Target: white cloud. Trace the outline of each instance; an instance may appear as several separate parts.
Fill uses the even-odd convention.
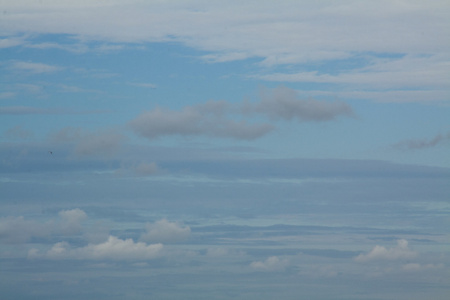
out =
[[[72,45],[49,43],[33,44],[25,41],[28,37],[15,37],[23,32],[68,34],[80,37],[82,41],[94,40],[105,43],[101,48],[110,49],[119,49],[124,46],[120,42],[159,42],[176,41],[193,48],[208,51],[202,58],[209,62],[220,62],[238,60],[254,57],[261,58],[261,66],[266,67],[356,58],[368,59],[366,66],[336,74],[299,71],[288,73],[269,73],[255,75],[261,79],[279,81],[293,81],[344,84],[354,90],[363,88],[371,90],[382,88],[392,90],[408,87],[418,91],[438,87],[448,95],[448,56],[450,45],[443,37],[450,35],[449,15],[450,7],[445,1],[386,1],[356,2],[351,0],[307,2],[277,1],[234,1],[232,6],[216,1],[208,2],[197,0],[168,2],[164,1],[114,1],[102,2],[78,1],[74,3],[55,1],[47,1],[38,5],[31,0],[19,0],[4,3],[3,25],[4,39],[0,40],[0,46],[8,47],[23,44],[29,47],[79,49],[75,51],[87,51],[78,40]],[[44,65],[31,65],[21,64],[23,68],[36,72],[53,70]],[[385,55],[395,55],[387,60]]]
[[[170,222],[165,219],[162,219],[153,224],[147,222],[146,228],[146,232],[141,236],[141,240],[148,242],[158,242],[169,243],[182,241],[186,239],[190,236],[191,230],[189,226],[182,226],[174,222]]]
[[[409,249],[407,240],[403,239],[397,241],[397,246],[392,248],[386,248],[382,246],[376,245],[369,253],[365,254],[361,254],[355,257],[355,261],[360,262],[364,262],[376,260],[397,260],[410,259],[416,257],[417,253]]]
[[[257,270],[264,271],[282,271],[288,266],[289,262],[287,259],[280,259],[280,258],[276,256],[272,256],[263,261],[259,261],[253,262],[249,265],[253,268]]]
[[[10,66],[11,69],[16,70],[23,71],[35,74],[48,73],[55,72],[61,70],[61,67],[46,64],[42,63],[38,63],[19,61],[14,61]]]
[[[52,248],[46,252],[45,256],[41,256],[38,250],[34,249],[30,249],[28,256],[30,258],[67,259],[88,260],[120,260],[135,261],[153,259],[159,256],[163,246],[162,244],[152,244],[148,245],[142,242],[135,242],[131,239],[120,239],[114,236],[109,236],[106,242],[95,244],[89,244],[85,247],[73,248],[66,242],[61,242],[54,244]]]
[[[135,42],[177,39],[191,46],[220,53],[226,56],[238,56],[243,53],[249,56],[267,57],[276,62],[278,57],[291,57],[295,62],[314,59],[341,56],[343,51],[415,52],[420,53],[435,51],[439,49],[448,49],[448,44],[441,36],[448,36],[448,20],[445,13],[450,9],[445,1],[429,1],[425,3],[414,1],[403,1],[399,2],[385,1],[364,2],[344,1],[338,3],[327,1],[313,2],[267,1],[234,1],[232,5],[216,2],[195,1],[166,2],[116,1],[101,2],[79,1],[75,3],[50,1],[36,5],[33,1],[21,0],[3,4],[8,14],[3,15],[4,21],[3,32],[12,34],[22,32],[55,33],[65,33],[100,39],[106,41],[126,41]]]

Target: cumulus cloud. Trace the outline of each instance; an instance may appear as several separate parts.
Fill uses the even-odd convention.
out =
[[[361,254],[355,257],[355,261],[360,262],[365,262],[377,260],[397,260],[410,259],[416,257],[417,253],[409,249],[407,240],[401,239],[397,241],[397,246],[392,248],[386,248],[382,246],[376,245],[371,251],[366,254]]]
[[[450,141],[450,132],[449,132],[445,134],[440,134],[436,136],[431,139],[415,139],[402,141],[394,145],[394,149],[395,148],[402,150],[414,150],[430,148],[437,146]]]
[[[287,259],[280,259],[280,258],[276,256],[272,256],[263,261],[259,261],[253,262],[249,265],[253,268],[257,270],[264,271],[282,271],[288,266],[289,262]]]
[[[256,103],[247,103],[244,106],[243,111],[249,113],[261,113],[266,115],[273,119],[279,119],[290,120],[295,119],[299,121],[327,121],[332,120],[340,116],[353,116],[354,114],[351,107],[346,103],[339,101],[330,102],[326,101],[320,101],[312,99],[300,99],[296,91],[292,89],[282,86],[280,86],[272,90],[264,89],[261,93],[261,101]]]
[[[174,222],[170,222],[165,219],[162,219],[153,224],[148,222],[146,225],[146,231],[141,237],[141,241],[151,242],[155,242],[172,243],[182,241],[186,239],[190,236],[191,230],[189,226],[182,226]]]
[[[28,258],[68,259],[87,260],[120,260],[135,261],[153,259],[157,257],[163,248],[163,244],[152,244],[148,245],[142,242],[135,242],[131,239],[120,239],[114,236],[109,236],[107,240],[104,242],[96,244],[88,244],[87,246],[76,248],[71,248],[67,242],[60,242],[53,245],[53,247],[42,256],[37,249],[31,249],[28,253]]]
[[[272,130],[274,126],[267,124],[250,124],[245,121],[236,121],[230,118],[227,119],[225,115],[229,112],[228,105],[225,101],[209,101],[208,103],[183,108],[181,111],[174,111],[157,108],[143,113],[129,123],[130,128],[137,134],[147,138],[152,139],[162,136],[172,135],[191,136],[211,136],[250,140],[263,136]]]

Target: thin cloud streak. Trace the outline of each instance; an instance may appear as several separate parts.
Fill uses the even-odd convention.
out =
[[[401,150],[418,150],[436,147],[446,143],[450,141],[450,132],[449,132],[445,134],[439,134],[436,136],[430,139],[414,139],[402,141],[398,143],[393,145],[394,148]]]

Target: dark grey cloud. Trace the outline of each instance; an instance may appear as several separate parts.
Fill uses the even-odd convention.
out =
[[[299,98],[298,93],[294,90],[284,86],[280,86],[274,89],[263,89],[261,92],[261,101],[254,103],[246,103],[243,108],[243,111],[247,113],[261,113],[273,119],[279,119],[290,120],[295,119],[299,121],[329,121],[341,116],[352,117],[354,116],[354,112],[350,106],[344,102],[340,101],[328,102],[330,101],[321,101],[313,99],[303,99]]]
[[[402,150],[414,150],[430,148],[443,144],[450,141],[450,132],[449,132],[445,134],[439,134],[434,137],[430,139],[413,139],[402,141],[398,143],[393,145],[393,147]]]

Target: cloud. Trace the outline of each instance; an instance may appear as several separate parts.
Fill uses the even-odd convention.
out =
[[[341,116],[352,117],[354,113],[349,105],[340,101],[328,102],[311,99],[305,100],[299,99],[296,90],[281,86],[272,90],[264,90],[261,94],[261,101],[252,103],[248,102],[232,105],[225,101],[210,101],[192,106],[187,106],[178,111],[167,110],[159,107],[141,114],[129,123],[129,127],[138,135],[151,139],[163,136],[177,135],[184,136],[204,136],[225,137],[243,140],[251,140],[264,136],[273,130],[275,126],[268,123],[249,123],[245,120],[235,121],[238,116],[242,117],[265,116],[273,120],[290,120],[295,119],[299,121],[329,121]]]
[[[124,135],[111,129],[109,130],[101,130],[90,132],[85,131],[80,128],[66,127],[52,134],[50,138],[53,142],[60,143],[68,143],[74,146],[73,152],[77,157],[94,156],[111,156],[117,152],[125,139]]]
[[[54,113],[53,111],[46,109],[32,107],[22,106],[12,106],[8,107],[0,107],[0,114],[14,114],[18,115],[23,114],[49,114]]]
[[[402,239],[397,241],[397,246],[389,249],[382,246],[376,245],[369,253],[365,254],[361,254],[355,257],[355,261],[360,262],[365,262],[377,260],[400,260],[413,258],[417,256],[417,253],[409,249],[407,240]]]
[[[6,99],[14,97],[17,94],[13,92],[0,92],[0,99]]]
[[[31,249],[28,253],[28,258],[68,259],[85,260],[117,260],[136,261],[153,259],[159,256],[160,253],[163,248],[163,244],[154,244],[148,245],[142,242],[135,242],[131,239],[120,239],[114,236],[109,236],[106,242],[95,244],[88,244],[87,246],[76,248],[71,248],[67,242],[61,242],[54,244],[52,248],[46,252],[42,257],[37,249]]]
[[[157,242],[170,243],[182,241],[186,239],[190,236],[191,230],[189,226],[184,227],[176,223],[167,221],[165,218],[153,224],[147,222],[146,228],[146,232],[141,236],[141,240],[148,242]]]
[[[159,108],[143,113],[129,123],[130,128],[137,134],[147,138],[152,139],[162,136],[172,135],[191,136],[199,136],[203,135],[208,136],[224,137],[247,140],[251,140],[263,136],[272,130],[273,126],[266,124],[249,124],[245,121],[235,121],[231,119],[226,119],[224,114],[228,113],[228,104],[224,101],[210,101],[203,104],[183,108],[181,111],[172,111]]]
[[[409,263],[402,266],[402,270],[411,272],[415,272],[420,271],[434,269],[440,269],[444,267],[444,264],[425,264],[413,263]]]
[[[281,259],[276,256],[272,256],[263,261],[259,261],[253,262],[249,265],[253,268],[260,271],[282,271],[288,266],[289,262],[287,259]]]
[[[33,133],[30,131],[23,128],[22,126],[18,125],[16,126],[11,128],[5,131],[4,134],[5,137],[13,139],[27,139],[33,136]]]
[[[127,83],[132,86],[147,88],[154,89],[158,88],[157,87],[157,85],[152,83]]]
[[[262,113],[274,119],[280,119],[289,120],[296,119],[299,121],[327,121],[332,120],[340,116],[354,116],[354,114],[351,107],[345,103],[340,101],[329,102],[310,99],[299,99],[297,92],[295,90],[282,86],[280,86],[272,90],[264,89],[261,93],[261,101],[257,103],[247,103],[244,106],[243,111],[247,113]]]
[[[32,237],[40,237],[48,235],[50,232],[50,228],[48,224],[44,224],[38,223],[33,221],[25,220],[23,216],[17,217],[10,217],[0,218],[0,241],[13,244],[18,243],[23,243],[27,241]]]
[[[66,234],[70,235],[71,234],[79,233],[81,230],[81,222],[85,220],[87,216],[85,212],[77,208],[76,209],[60,211],[58,214],[61,219],[61,231]]]
[[[10,68],[14,70],[29,72],[29,73],[36,74],[49,73],[58,71],[62,69],[63,68],[59,67],[42,63],[36,63],[20,61],[15,61],[11,63]]]
[[[393,145],[393,147],[402,150],[416,150],[430,148],[440,145],[449,141],[450,141],[450,132],[449,132],[445,134],[440,134],[428,140],[424,139],[420,140],[421,139],[411,140],[405,140]]]
[[[69,236],[80,233],[81,229],[81,222],[85,220],[87,216],[85,212],[77,208],[70,210],[63,210],[58,213],[59,219],[50,219],[46,222],[42,223],[31,220],[26,220],[23,216],[0,218],[0,240],[9,243],[23,243],[28,241],[34,237],[46,237],[54,235],[60,235]]]

